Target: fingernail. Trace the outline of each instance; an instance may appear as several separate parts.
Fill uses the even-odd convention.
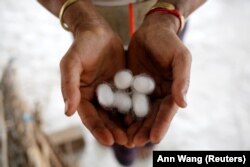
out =
[[[126,147],[132,149],[130,148],[134,148],[136,146],[132,143],[128,143]]]
[[[67,113],[68,109],[68,101],[65,101],[65,114],[68,115]]]

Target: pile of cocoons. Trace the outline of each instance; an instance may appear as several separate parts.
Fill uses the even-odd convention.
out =
[[[96,91],[97,93],[97,98],[99,103],[103,108],[112,109],[117,109],[118,112],[125,114],[132,112],[137,118],[141,118],[145,117],[148,113],[150,108],[148,95],[154,91],[155,87],[155,83],[153,79],[149,76],[145,74],[142,74],[134,76],[130,70],[123,70],[115,73],[113,84],[107,83],[103,83],[98,86]]]

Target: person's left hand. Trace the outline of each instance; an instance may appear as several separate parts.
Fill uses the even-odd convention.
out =
[[[178,19],[171,15],[165,14],[156,14],[158,13],[147,16],[142,25],[134,35],[131,41],[128,51],[128,66],[136,76],[136,74],[146,73],[153,77],[156,83],[156,90],[150,95],[151,103],[151,107],[150,112],[146,118],[138,122],[132,123],[127,131],[129,137],[129,141],[126,147],[142,146],[149,142],[154,143],[159,143],[164,136],[170,124],[170,123],[179,107],[186,107],[187,103],[185,98],[189,85],[191,62],[191,55],[187,48],[184,45],[177,35],[176,30],[177,32]]]

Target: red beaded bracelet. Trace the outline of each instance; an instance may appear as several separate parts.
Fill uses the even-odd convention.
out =
[[[179,27],[177,33],[178,33],[183,29],[185,20],[184,21],[184,17],[180,14],[179,10],[175,9],[170,9],[163,7],[154,7],[156,8],[152,8],[148,13],[147,11],[146,17],[151,14],[156,13],[170,14],[175,16],[178,18],[180,25],[179,23]]]

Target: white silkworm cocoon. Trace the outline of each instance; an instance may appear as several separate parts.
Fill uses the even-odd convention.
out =
[[[140,118],[144,117],[148,114],[149,108],[149,102],[147,96],[143,94],[139,93],[134,93],[132,96],[132,98],[133,110],[136,116],[136,117]]]
[[[133,76],[131,72],[132,71],[126,70],[122,70],[124,71],[120,71],[115,74],[114,78],[114,82],[115,86],[119,89],[126,89],[130,87],[133,80]]]
[[[145,75],[139,75],[135,77],[133,83],[133,87],[137,92],[145,94],[150,94],[155,88],[155,83],[153,79],[153,78],[150,77]]]
[[[127,93],[120,91],[118,91],[114,93],[114,107],[116,107],[117,108],[119,112],[124,114],[128,112],[130,111],[128,110],[130,110],[132,106],[132,102],[130,97]]]
[[[108,84],[102,83],[104,84],[100,84],[97,88],[97,96],[99,104],[104,107],[112,107],[114,102],[114,94],[111,88]]]

